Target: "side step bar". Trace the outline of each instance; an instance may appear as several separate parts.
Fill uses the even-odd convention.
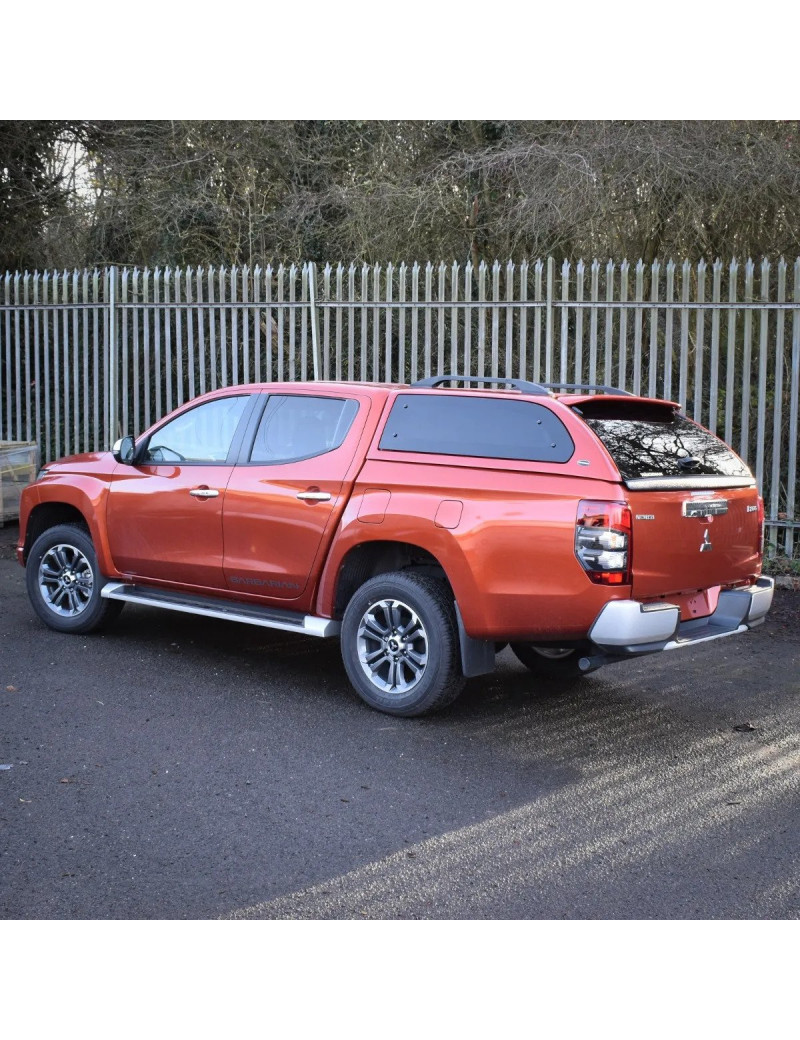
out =
[[[338,635],[341,627],[340,621],[252,604],[246,604],[200,595],[173,592],[168,590],[124,583],[111,582],[102,587],[101,596],[105,598],[208,617],[245,623],[275,629],[326,638]]]

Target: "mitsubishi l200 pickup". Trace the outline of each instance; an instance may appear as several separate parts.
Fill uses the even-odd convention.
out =
[[[346,674],[366,704],[395,716],[414,716],[442,708],[455,700],[467,678],[492,671],[497,648],[509,643],[521,662],[540,677],[578,677],[605,664],[743,633],[762,622],[772,603],[773,581],[761,576],[764,509],[751,471],[723,441],[685,416],[674,402],[636,397],[616,388],[444,375],[409,385],[327,382],[244,385],[215,390],[181,406],[138,437],[124,437],[111,451],[79,455],[46,465],[22,494],[18,553],[33,608],[45,624],[61,632],[84,633],[97,629],[133,603],[339,640]]]

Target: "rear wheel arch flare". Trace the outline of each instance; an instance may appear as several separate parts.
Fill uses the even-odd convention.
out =
[[[412,570],[442,579],[451,587],[444,568],[432,553],[412,543],[386,540],[359,543],[349,550],[339,566],[336,582],[334,616],[341,617],[353,595],[366,581],[380,574],[398,571]]]

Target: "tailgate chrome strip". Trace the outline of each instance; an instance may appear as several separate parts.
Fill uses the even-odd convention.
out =
[[[102,589],[100,595],[104,598],[202,616],[251,624],[258,626],[326,638],[338,635],[341,627],[340,622],[331,619],[309,615],[253,604],[246,604],[205,596],[183,593],[175,593],[168,590],[118,582],[109,582]]]

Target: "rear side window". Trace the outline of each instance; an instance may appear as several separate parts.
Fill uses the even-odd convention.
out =
[[[574,445],[562,421],[547,408],[532,402],[452,394],[428,395],[400,394],[395,400],[379,445],[382,450],[559,463],[566,462],[574,453]]]
[[[324,454],[341,446],[351,426],[359,407],[355,400],[301,395],[270,395],[256,435],[249,461],[253,463],[272,464],[296,461]]]
[[[626,481],[655,481],[675,478],[706,477],[742,478],[749,484],[753,476],[740,458],[721,440],[669,406],[644,402],[605,401],[599,398],[574,408],[602,441]]]

